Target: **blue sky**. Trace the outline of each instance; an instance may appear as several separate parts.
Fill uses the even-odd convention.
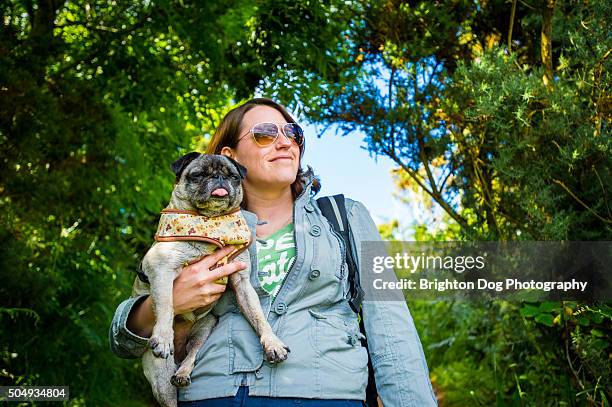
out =
[[[304,164],[310,164],[321,179],[322,189],[318,196],[332,195],[342,193],[346,196],[362,202],[369,210],[376,223],[383,223],[395,218],[399,219],[402,226],[406,226],[413,221],[411,212],[408,207],[393,197],[394,188],[390,172],[394,165],[392,161],[385,157],[370,157],[368,151],[360,147],[365,145],[363,136],[356,132],[346,137],[335,135],[333,130],[328,130],[320,139],[315,136],[321,132],[318,127],[305,125],[306,141],[306,150],[303,160]]]

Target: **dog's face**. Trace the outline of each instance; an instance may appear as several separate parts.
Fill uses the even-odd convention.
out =
[[[176,177],[176,183],[174,191],[174,197],[182,201],[191,210],[195,211],[204,216],[215,216],[230,211],[239,207],[243,198],[242,181],[246,175],[246,168],[230,158],[220,155],[203,154],[192,152],[182,157],[171,165]]]

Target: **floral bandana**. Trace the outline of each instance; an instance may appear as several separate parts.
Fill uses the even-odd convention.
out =
[[[239,209],[229,213],[214,217],[208,217],[200,215],[195,212],[173,209],[163,209],[154,240],[159,242],[180,241],[201,241],[214,244],[220,248],[230,245],[236,246],[234,251],[217,263],[217,267],[223,265],[234,258],[248,247],[252,240],[252,234],[244,217]],[[201,259],[196,259],[185,265],[193,264]],[[227,277],[223,277],[224,283],[227,283]]]

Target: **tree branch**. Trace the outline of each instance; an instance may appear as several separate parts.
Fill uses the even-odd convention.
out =
[[[510,20],[509,26],[508,39],[508,53],[511,53],[512,43],[513,28],[514,24],[516,8],[518,0],[513,0],[512,4]]]
[[[462,218],[459,214],[454,211],[447,202],[443,200],[441,196],[433,194],[425,185],[421,178],[414,170],[403,163],[395,154],[390,152],[387,150],[383,152],[403,169],[425,192],[429,195],[468,233],[472,232],[471,228],[468,224],[466,219]]]
[[[392,66],[390,75],[388,96],[389,112],[393,111],[392,96],[393,88],[393,84],[396,68]],[[390,121],[391,127],[390,131],[391,145],[391,149],[394,153],[395,149],[395,117],[392,117]]]
[[[447,175],[445,176],[440,184],[440,192],[442,193],[444,189],[446,183],[449,177],[453,174],[454,166],[451,166]]]
[[[542,12],[541,43],[541,60],[545,68],[545,72],[543,78],[544,85],[551,91],[554,78],[553,77],[552,48],[552,22],[555,4],[556,0],[546,0],[546,3]]]
[[[492,193],[490,189],[490,179],[483,174],[483,170],[482,172],[479,164],[484,163],[481,158],[477,156],[476,158],[472,160],[474,172],[478,180],[481,185],[481,190],[483,197],[483,201],[488,208],[486,217],[488,226],[493,228],[498,236],[500,235],[499,230],[497,219],[495,213],[495,208],[493,200]],[[480,155],[480,149],[479,152]]]
[[[602,217],[585,203],[566,186],[563,182],[556,179],[552,179],[552,181],[559,185],[571,196],[581,205],[603,222],[608,223],[612,223],[612,219],[607,219]]]

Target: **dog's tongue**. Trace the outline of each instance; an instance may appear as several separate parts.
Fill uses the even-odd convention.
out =
[[[214,190],[211,195],[213,196],[217,196],[222,197],[228,195],[228,193],[226,189],[222,188],[218,188]]]

